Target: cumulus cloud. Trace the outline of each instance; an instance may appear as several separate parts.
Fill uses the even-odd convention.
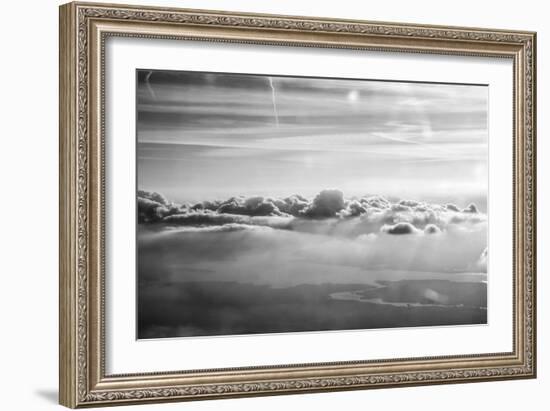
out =
[[[137,207],[138,221],[141,223],[158,222],[163,220],[167,216],[184,212],[186,211],[185,206],[179,206],[173,203],[171,203],[162,195],[158,193],[139,190],[137,197]]]
[[[356,217],[364,214],[367,213],[367,208],[360,202],[356,200],[351,200],[353,201],[348,202],[345,209],[341,210],[338,214],[342,217]]]
[[[138,209],[138,221],[142,223],[145,222],[157,222],[161,220],[165,216],[167,212],[167,208],[161,204],[157,202],[151,200],[147,198],[138,197],[137,201]]]
[[[224,213],[254,216],[279,216],[283,214],[273,202],[271,199],[266,199],[260,196],[246,198],[242,197],[232,198],[220,204],[216,211],[220,213]]]
[[[466,207],[466,208],[462,210],[462,212],[469,213],[477,213],[479,212],[476,205],[472,203]]]
[[[380,196],[370,196],[372,197],[363,198],[359,201],[362,201],[360,202],[366,205],[370,208],[383,209],[387,209],[391,207],[391,203],[385,198]]]
[[[452,211],[459,212],[460,210],[457,206],[451,203],[445,205],[446,209]]]
[[[404,206],[411,207],[415,207],[420,205],[421,203],[417,202],[419,201],[411,200],[402,200],[398,202],[400,203],[399,204]]]
[[[303,214],[303,210],[309,206],[309,200],[299,195],[296,194],[283,199],[276,199],[272,202],[283,212],[294,216],[298,216]]]
[[[462,209],[454,204],[436,204],[406,199],[391,201],[381,196],[372,196],[350,199],[346,199],[341,191],[333,189],[322,190],[312,200],[297,194],[284,198],[275,198],[259,196],[245,197],[233,197],[226,200],[205,201],[191,205],[172,203],[159,193],[138,190],[138,222],[143,223],[163,223],[175,226],[193,226],[204,227],[231,224],[239,224],[251,226],[264,226],[314,234],[354,237],[372,233],[401,234],[436,234],[452,230],[478,231],[485,228],[487,217],[473,203]]]
[[[412,211],[412,208],[408,206],[403,204],[398,203],[396,204],[392,204],[390,208],[391,208],[391,210],[396,212],[400,212],[405,211],[403,212],[408,212]]]
[[[441,233],[441,229],[436,225],[434,224],[428,224],[424,229],[424,233],[429,234],[436,234]]]
[[[150,192],[143,190],[138,190],[138,198],[148,199],[149,200],[160,204],[164,206],[168,206],[170,204],[166,198],[161,194],[156,192]]]
[[[219,207],[221,202],[217,201],[213,202],[207,201],[202,201],[204,202],[197,203],[190,207],[191,209],[195,211],[200,210],[205,210],[216,211]]]
[[[343,209],[345,205],[343,194],[341,191],[333,189],[328,189],[322,191],[315,197],[310,205],[304,211],[304,215],[311,218],[326,218],[335,217],[337,213]]]
[[[407,222],[401,222],[394,225],[384,225],[381,229],[382,232],[389,234],[398,234],[396,235],[405,234],[417,234],[421,232],[421,231],[411,224]]]

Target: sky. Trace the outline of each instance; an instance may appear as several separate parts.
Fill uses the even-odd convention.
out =
[[[137,167],[139,188],[163,193],[170,200],[182,203],[255,195],[283,197],[298,193],[309,198],[326,188],[338,188],[349,198],[372,194],[425,201],[448,201],[464,206],[474,201],[482,211],[486,208],[487,189],[488,128],[487,124],[488,86],[274,76],[175,71],[137,70]]]

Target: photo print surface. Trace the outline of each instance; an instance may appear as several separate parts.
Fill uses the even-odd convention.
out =
[[[450,84],[238,74],[140,69],[137,74],[137,337],[141,339],[429,326],[487,324],[488,89],[486,85]]]

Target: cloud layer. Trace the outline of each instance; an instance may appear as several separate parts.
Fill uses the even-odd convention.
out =
[[[454,204],[434,204],[412,200],[399,200],[395,201],[379,196],[346,199],[341,191],[334,189],[321,190],[312,200],[296,194],[285,198],[275,198],[258,196],[248,197],[232,197],[223,201],[206,201],[193,204],[178,204],[170,202],[162,194],[138,190],[138,222],[143,223],[163,223],[171,226],[210,230],[229,225],[240,229],[259,226],[320,234],[354,237],[370,234],[405,235],[438,235],[445,231],[478,231],[485,228],[487,219],[486,215],[478,211],[476,204],[468,204],[464,209]]]

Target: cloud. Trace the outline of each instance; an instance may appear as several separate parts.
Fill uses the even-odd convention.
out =
[[[309,283],[347,283],[352,284],[406,278],[441,278],[446,275],[456,278],[469,278],[472,273],[484,274],[484,268],[475,266],[487,244],[487,232],[483,230],[470,232],[450,229],[435,235],[421,234],[410,234],[394,235],[377,232],[357,235],[342,235],[336,230],[347,230],[356,226],[362,218],[336,219],[325,220],[292,219],[292,229],[277,229],[256,225],[232,223],[222,226],[163,226],[152,224],[140,225],[138,235],[140,278],[145,280],[174,282],[202,280],[208,275],[208,280],[231,281],[287,286]],[[252,217],[249,219],[281,219],[281,217]],[[328,235],[315,231],[315,227],[324,230]]]
[[[137,201],[138,209],[138,220],[140,223],[155,222],[161,221],[168,211],[166,207],[159,203],[154,201],[147,198],[138,197]]]
[[[363,198],[359,201],[364,204],[371,208],[384,209],[390,208],[391,206],[390,202],[385,198],[380,196],[370,196],[372,197]]]
[[[445,205],[446,209],[452,211],[459,212],[460,210],[457,206],[451,203]]]
[[[441,229],[437,226],[433,224],[428,224],[424,229],[424,233],[429,234],[436,234],[441,233]]]
[[[382,232],[389,234],[398,234],[396,235],[405,234],[419,234],[421,231],[411,224],[407,222],[403,222],[393,225],[384,225],[381,229]]]
[[[138,190],[138,198],[148,199],[149,200],[160,204],[164,206],[168,206],[170,204],[166,198],[161,194],[156,192],[150,192],[143,190]]]
[[[138,193],[137,204],[138,221],[141,223],[160,222],[167,216],[180,213],[187,211],[185,207],[169,203],[164,199],[160,198],[161,202],[156,201],[148,197],[140,197]]]
[[[274,229],[267,225],[256,225],[252,224],[232,223],[227,223],[223,225],[196,226],[187,226],[185,225],[173,228],[172,232],[187,233],[203,233],[226,232],[231,232],[247,230],[270,230]]]
[[[236,223],[245,224],[248,220],[246,217],[232,214],[223,214],[207,211],[195,211],[191,212],[171,215],[164,217],[162,221],[169,224],[180,225],[187,225],[189,226],[194,225],[199,226],[222,225]]]
[[[415,207],[421,205],[421,203],[417,201],[413,200],[403,200],[399,201],[399,204],[404,206],[411,207]]]
[[[195,211],[178,214],[170,215],[163,218],[162,222],[170,225],[179,227],[186,226],[205,227],[216,226],[237,225],[245,227],[260,226],[281,229],[289,229],[292,217],[278,216],[248,216],[233,214],[222,214],[206,210],[208,211]]]
[[[480,223],[485,223],[487,218],[486,215],[479,213],[463,212],[461,213],[455,213],[449,216],[448,221],[447,219],[448,224],[463,225],[474,225]]]
[[[197,203],[190,207],[192,211],[193,210],[206,210],[215,211],[219,208],[220,204],[219,200],[214,202],[206,201],[202,201],[204,202]]]
[[[360,202],[356,200],[349,201],[345,209],[339,212],[339,216],[344,217],[356,217],[366,213],[367,212],[367,208]]]
[[[178,205],[167,200],[162,194],[155,192],[150,192],[143,190],[138,190],[137,197],[137,212],[138,222],[143,223],[153,223],[163,221],[164,218],[171,215],[183,213],[188,211],[186,205]]]
[[[408,212],[412,211],[412,208],[406,205],[398,203],[399,204],[392,204],[390,208],[391,208],[391,210],[395,212],[399,212],[403,211],[404,212]]]
[[[296,194],[283,199],[275,199],[274,204],[278,207],[280,211],[294,216],[298,216],[303,214],[303,210],[307,208],[310,203],[308,199]]]
[[[273,200],[259,196],[246,198],[241,197],[232,198],[220,204],[216,212],[253,216],[279,216],[283,214],[273,202]]]
[[[304,210],[304,216],[312,218],[326,218],[335,217],[338,212],[342,210],[345,206],[343,195],[341,191],[334,189],[328,189],[320,192],[313,200],[310,206]]]
[[[477,213],[479,212],[476,205],[472,203],[466,207],[466,208],[462,210],[462,212],[467,213]]]

